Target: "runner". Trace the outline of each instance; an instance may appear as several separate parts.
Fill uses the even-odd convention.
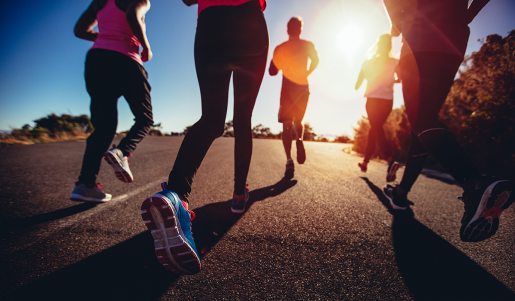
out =
[[[387,140],[383,129],[383,125],[387,119],[393,107],[393,89],[394,83],[399,83],[400,79],[398,67],[398,60],[393,58],[391,36],[390,34],[385,34],[380,36],[373,49],[372,57],[364,62],[354,89],[358,90],[365,78],[367,81],[367,86],[364,97],[367,97],[366,109],[371,128],[368,134],[368,141],[365,153],[364,161],[358,164],[362,172],[366,172],[368,163],[375,150],[376,145],[376,141],[388,163],[387,176],[387,182],[395,181],[396,177],[396,172],[400,165],[393,160],[390,146]],[[397,74],[397,80],[393,75]]]
[[[403,81],[403,93],[408,117],[412,127],[412,142],[405,171],[400,185],[394,187],[389,185],[383,190],[394,210],[403,210],[407,208],[407,195],[422,169],[428,154],[432,155],[454,178],[464,189],[462,200],[465,206],[465,212],[461,221],[460,238],[464,241],[481,241],[494,235],[498,228],[500,214],[514,202],[513,183],[507,180],[480,175],[459,145],[453,133],[438,120],[438,114],[454,81],[455,74],[463,60],[469,35],[468,25],[490,0],[474,0],[467,9],[468,0],[418,0],[416,6],[410,6],[411,2],[399,0],[384,0],[392,25],[392,35],[397,36],[402,32],[404,41],[401,52],[400,70]]]
[[[313,43],[299,38],[302,31],[303,23],[302,18],[297,16],[290,19],[287,25],[287,31],[289,36],[289,40],[276,47],[269,70],[269,74],[273,76],[277,75],[280,69],[283,73],[283,76],[278,121],[283,124],[282,140],[287,159],[285,176],[291,179],[294,175],[294,165],[291,155],[292,133],[292,125],[294,125],[296,136],[297,160],[298,164],[303,164],[306,159],[305,149],[303,143],[303,126],[302,122],[307,106],[309,95],[309,86],[307,78],[314,71],[318,65],[319,61],[318,55]],[[307,68],[309,58],[311,61],[309,68]]]
[[[190,220],[195,216],[192,211],[188,214],[189,197],[193,178],[212,142],[223,134],[228,102],[228,93],[231,76],[233,75],[234,99],[235,169],[235,183],[231,210],[235,213],[243,213],[249,197],[249,190],[245,187],[252,153],[251,116],[266,67],[268,52],[268,29],[262,12],[266,6],[266,0],[198,0],[199,15],[194,50],[196,69],[200,88],[202,105],[202,116],[188,131],[183,141],[168,180],[168,186],[163,182],[163,191],[152,196],[144,201],[141,208],[143,220],[154,236],[156,255],[165,268],[181,274],[192,274],[200,271],[201,264],[191,232]],[[187,5],[197,4],[197,0],[182,0]]]
[[[96,183],[102,157],[114,168],[116,177],[126,183],[130,183],[134,180],[129,167],[128,158],[148,132],[153,124],[153,118],[150,94],[150,89],[143,63],[152,58],[152,52],[145,31],[144,16],[150,8],[150,2],[146,0],[94,0],[80,18],[75,27],[75,35],[79,38],[94,42],[86,57],[85,70],[86,87],[91,99],[91,122],[94,127],[94,132],[88,137],[80,175],[70,198],[75,201],[106,202],[110,200],[112,196],[103,192],[101,183]],[[117,101],[120,96],[124,96],[130,107],[135,117],[135,123],[127,134],[118,145],[108,150],[110,144],[116,132],[117,124]],[[99,33],[92,29],[98,24]],[[143,49],[140,56],[140,44]]]

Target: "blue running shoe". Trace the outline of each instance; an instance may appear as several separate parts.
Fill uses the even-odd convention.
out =
[[[194,274],[200,272],[201,268],[201,263],[193,238],[191,230],[191,222],[194,218],[194,212],[186,210],[178,195],[174,192],[167,189],[166,183],[161,183],[163,191],[155,194],[148,198],[143,202],[141,207],[143,220],[150,231],[154,239],[155,253],[159,262],[167,269],[178,274]]]
[[[233,196],[231,210],[234,213],[242,213],[245,211],[245,207],[246,203],[249,199],[249,191],[246,187],[244,191],[244,196],[241,198],[240,198],[233,194]]]

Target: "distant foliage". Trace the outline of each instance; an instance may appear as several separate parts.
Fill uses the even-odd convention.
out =
[[[59,116],[55,114],[51,114],[47,116],[36,120],[34,127],[26,123],[21,129],[12,129],[11,133],[0,136],[0,146],[8,145],[23,144],[45,143],[50,142],[71,140],[80,139],[86,139],[93,130],[93,128],[88,115],[73,116],[66,114]]]
[[[459,78],[455,81],[440,113],[440,118],[455,133],[463,148],[482,172],[493,172],[503,169],[515,170],[515,29],[509,35],[504,38],[497,34],[489,35],[479,51],[471,54],[463,63]]]
[[[351,143],[354,141],[346,135],[341,135],[343,136],[337,136],[334,140],[333,142],[344,143]]]
[[[252,128],[252,132],[253,138],[261,138],[272,139],[276,139],[280,137],[280,135],[273,134],[270,129],[271,128],[266,127],[261,124],[260,124]]]
[[[313,129],[308,122],[306,122],[302,125],[304,126],[303,140],[306,141],[315,141],[317,136]]]
[[[36,123],[35,129],[40,128],[47,129],[50,133],[63,132],[71,132],[79,130],[85,133],[89,133],[93,131],[93,127],[91,123],[88,115],[73,116],[67,114],[63,114],[59,116],[53,113],[45,117],[33,121]]]

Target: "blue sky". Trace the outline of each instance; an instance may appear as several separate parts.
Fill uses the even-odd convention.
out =
[[[0,51],[0,130],[8,130],[12,127],[17,128],[52,113],[80,115],[89,113],[89,97],[86,91],[83,77],[85,56],[92,43],[78,39],[73,34],[73,28],[79,17],[89,4],[90,0],[55,0],[51,1],[2,1],[0,8],[3,46]],[[381,0],[268,0],[268,7],[265,12],[270,34],[270,55],[277,45],[287,40],[286,23],[293,16],[300,15],[304,20],[304,31],[301,37],[314,42],[320,58],[320,66],[310,77],[311,96],[304,121],[309,122],[317,134],[330,137],[344,134],[353,136],[352,129],[360,118],[365,114],[364,84],[358,91],[354,91],[354,85],[367,50],[374,42],[378,36],[388,31],[388,23]],[[179,0],[151,0],[152,6],[146,17],[147,32],[154,55],[152,60],[144,65],[149,74],[155,122],[162,124],[165,132],[179,132],[196,122],[201,115],[199,90],[194,67],[193,46],[197,16],[197,7],[187,7]],[[515,0],[492,0],[470,26],[471,32],[467,54],[478,50],[481,45],[477,40],[494,33],[504,36],[515,27]],[[271,77],[266,72],[256,104],[252,121],[253,125],[262,124],[277,133],[283,128],[277,121],[281,76]],[[134,121],[126,101],[120,97],[118,131],[128,130]],[[403,104],[400,84],[395,86],[394,108]],[[226,120],[232,119],[232,92]],[[397,39],[394,43],[394,51],[399,52],[401,42]]]

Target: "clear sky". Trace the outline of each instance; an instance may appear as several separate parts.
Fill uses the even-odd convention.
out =
[[[8,130],[12,127],[17,128],[52,113],[80,115],[89,113],[89,97],[86,91],[83,74],[85,56],[92,43],[78,39],[73,34],[73,28],[79,17],[89,4],[89,0],[30,1],[1,1],[0,8],[3,45],[0,50],[0,130]],[[270,46],[269,61],[274,48],[287,39],[286,24],[291,17],[298,15],[304,19],[304,29],[301,38],[314,42],[320,58],[320,65],[309,78],[311,95],[304,121],[309,122],[317,134],[330,137],[344,134],[352,136],[353,130],[361,116],[366,115],[364,94],[365,84],[356,92],[354,86],[367,50],[381,34],[388,32],[389,24],[380,0],[268,0],[268,6],[265,12],[270,34]],[[199,90],[194,67],[193,48],[197,16],[197,6],[187,7],[179,0],[151,0],[152,6],[146,17],[147,32],[154,56],[152,60],[144,65],[149,74],[155,123],[161,122],[164,132],[181,132],[187,126],[196,122],[201,115]],[[504,36],[515,27],[515,0],[492,0],[470,26],[471,32],[467,53],[478,50],[481,45],[477,40],[494,33]],[[256,104],[252,121],[252,125],[262,124],[277,133],[283,128],[277,121],[281,83],[281,76],[271,77],[266,72]],[[133,122],[133,117],[125,100],[120,97],[118,132],[129,129]],[[403,103],[401,85],[396,84],[394,107],[398,107]],[[394,39],[394,52],[399,53],[400,40]],[[227,119],[232,120],[232,92]]]

